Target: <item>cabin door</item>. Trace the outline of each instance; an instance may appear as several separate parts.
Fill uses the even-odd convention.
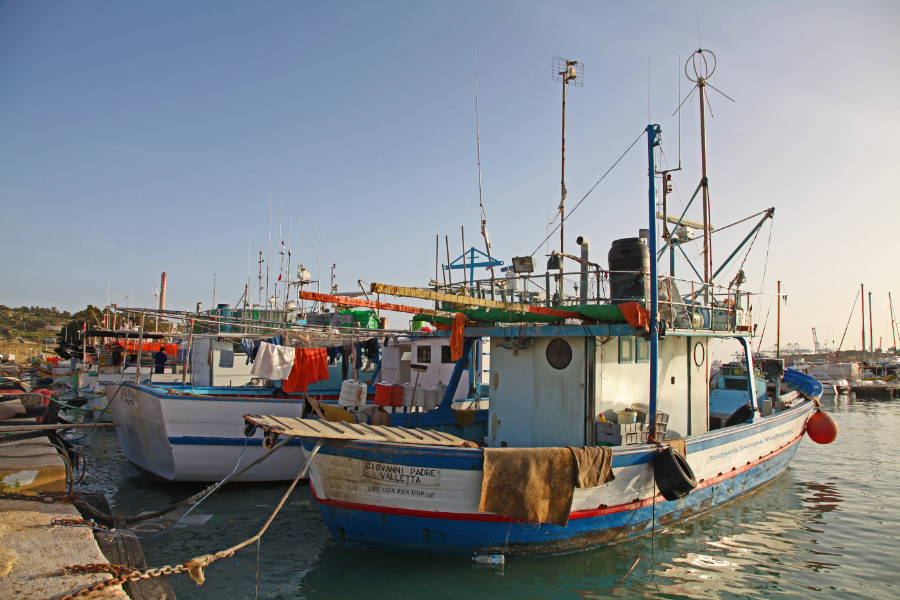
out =
[[[585,408],[585,359],[584,338],[535,338],[534,367],[534,382],[533,443],[535,447],[584,446],[584,436]]]

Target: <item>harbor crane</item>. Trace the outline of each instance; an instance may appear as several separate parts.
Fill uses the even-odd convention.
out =
[[[820,345],[817,336],[816,330],[813,326],[812,332],[814,343],[814,351],[816,354],[821,353],[825,351]]]

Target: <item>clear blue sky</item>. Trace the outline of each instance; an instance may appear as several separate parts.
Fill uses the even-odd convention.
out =
[[[340,291],[358,289],[357,280],[424,286],[433,275],[435,235],[449,236],[453,258],[461,253],[460,227],[465,227],[467,245],[480,247],[472,52],[477,52],[483,195],[494,254],[505,261],[538,248],[559,200],[561,85],[550,78],[553,55],[585,62],[584,87],[571,89],[567,109],[567,206],[574,206],[651,121],[661,124],[666,158],[679,162],[678,75],[683,96],[690,90],[679,65],[700,45],[716,52],[719,67],[710,82],[737,102],[712,92],[708,139],[713,223],[720,227],[775,205],[775,223],[762,231],[745,266],[749,289],[773,292],[778,279],[790,298],[782,313],[783,339],[811,345],[812,326],[823,341],[840,340],[861,282],[873,292],[876,342],[892,345],[887,294],[900,294],[896,241],[900,214],[896,168],[900,161],[900,4],[893,1],[829,2],[468,2],[6,2],[0,4],[0,303],[77,309],[108,302],[150,307],[161,272],[167,271],[169,308],[210,307],[215,273],[218,302],[236,303],[248,279],[248,251],[267,253],[271,196],[273,276],[283,189],[282,238],[297,248],[297,228],[302,218],[300,261],[316,275],[316,228],[323,281],[334,263]],[[566,222],[566,250],[575,253],[579,234],[591,240],[594,259],[604,265],[609,244],[646,226],[646,152],[639,144]],[[698,105],[695,97],[681,117],[681,172],[675,176],[678,205],[687,201],[699,179]],[[746,225],[714,237],[714,265],[748,232]],[[764,300],[756,307],[761,327],[770,308],[764,347],[774,343],[774,307]],[[859,314],[851,322],[845,347],[859,344]]]

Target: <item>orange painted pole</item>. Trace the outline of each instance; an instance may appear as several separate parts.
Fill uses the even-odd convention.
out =
[[[453,318],[454,313],[382,302],[370,301],[370,300],[304,291],[300,291],[300,296],[302,299],[338,305],[363,307],[400,312]]]

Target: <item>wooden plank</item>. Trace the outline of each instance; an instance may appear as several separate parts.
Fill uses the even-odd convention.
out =
[[[395,286],[377,283],[371,283],[371,292],[402,297],[410,297],[428,300],[449,302],[463,306],[476,306],[506,310],[513,312],[538,314],[566,319],[588,320],[582,315],[575,312],[485,299],[430,291],[407,287]]]
[[[317,438],[391,442],[417,445],[468,446],[469,442],[450,434],[422,429],[414,430],[398,427],[378,426],[285,417],[277,417],[262,415],[244,415],[245,421],[267,432],[275,432],[285,435],[309,438]]]

